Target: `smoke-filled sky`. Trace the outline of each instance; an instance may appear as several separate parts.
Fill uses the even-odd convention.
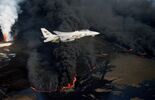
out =
[[[155,20],[155,11],[154,0],[94,0],[51,0],[28,0],[22,5],[23,13],[20,17],[19,23],[23,23],[21,24],[23,25],[17,28],[18,29],[26,31],[31,31],[36,30],[39,32],[39,28],[41,27],[45,27],[51,31],[54,30],[64,31],[68,31],[87,28],[96,30],[100,32],[105,35],[106,38],[113,42],[116,42],[128,48],[132,48],[136,51],[145,52],[155,55],[154,44],[155,38],[154,34]],[[40,37],[41,33],[38,33],[37,32],[38,36]],[[36,36],[31,34],[32,36]]]
[[[83,60],[86,65],[96,62],[93,56],[94,46],[92,39],[89,42],[85,41],[81,42],[82,46],[77,43],[69,44],[46,45],[41,45],[42,42],[40,28],[44,27],[51,31],[55,30],[62,31],[73,31],[79,29],[83,29],[88,28],[92,30],[96,30],[101,33],[100,37],[104,36],[107,40],[125,47],[129,49],[132,48],[136,52],[145,52],[151,55],[155,55],[155,11],[154,0],[27,0],[20,6],[23,12],[19,17],[18,21],[14,27],[18,32],[18,37],[16,41],[22,43],[27,43],[27,47],[30,51],[34,50],[29,55],[31,56],[28,60],[29,77],[34,77],[30,79],[37,87],[42,88],[55,88],[59,85],[63,85],[72,80],[73,76],[76,72],[75,70],[77,66],[77,60],[81,53],[86,55],[82,58],[88,60]],[[37,80],[40,76],[39,75],[50,69],[52,70],[42,76],[44,78]],[[49,84],[43,84],[45,79]],[[46,67],[44,71],[42,68],[42,66]],[[52,79],[50,74],[54,77]],[[44,77],[51,77],[47,79]],[[89,44],[89,47],[86,45]],[[82,48],[85,47],[85,49]]]

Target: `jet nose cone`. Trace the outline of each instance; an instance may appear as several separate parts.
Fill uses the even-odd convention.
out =
[[[96,36],[97,35],[101,34],[99,32],[95,32]]]

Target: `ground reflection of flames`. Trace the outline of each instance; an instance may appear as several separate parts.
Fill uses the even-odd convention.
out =
[[[75,74],[72,82],[67,84],[67,86],[63,86],[60,90],[47,90],[37,89],[36,87],[32,86],[31,85],[31,89],[35,92],[44,93],[50,93],[59,91],[60,92],[68,92],[74,88],[75,86],[75,84],[77,80],[76,76]]]
[[[56,92],[56,90],[47,90],[37,89],[36,87],[32,86],[31,85],[31,89],[35,92],[42,93],[47,93]]]

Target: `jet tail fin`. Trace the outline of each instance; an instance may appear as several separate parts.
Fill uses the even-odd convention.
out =
[[[57,35],[53,34],[46,29],[45,28],[41,28],[41,31],[44,37],[45,38],[47,39],[43,41],[46,42],[54,41],[58,40],[59,37]]]
[[[44,37],[44,38],[53,37],[51,36],[55,36],[57,35],[53,34],[46,29],[45,28],[41,28],[41,31]]]

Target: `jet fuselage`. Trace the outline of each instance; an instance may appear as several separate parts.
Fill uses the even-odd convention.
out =
[[[59,41],[64,42],[68,42],[73,41],[80,38],[88,36],[93,36],[94,37],[96,35],[101,34],[98,32],[87,30],[83,30],[71,32],[67,32],[53,31],[55,34],[53,34],[44,28],[41,28],[41,30],[43,34],[43,35],[46,40],[43,41],[46,42],[51,42],[49,41],[54,42],[61,42]]]

